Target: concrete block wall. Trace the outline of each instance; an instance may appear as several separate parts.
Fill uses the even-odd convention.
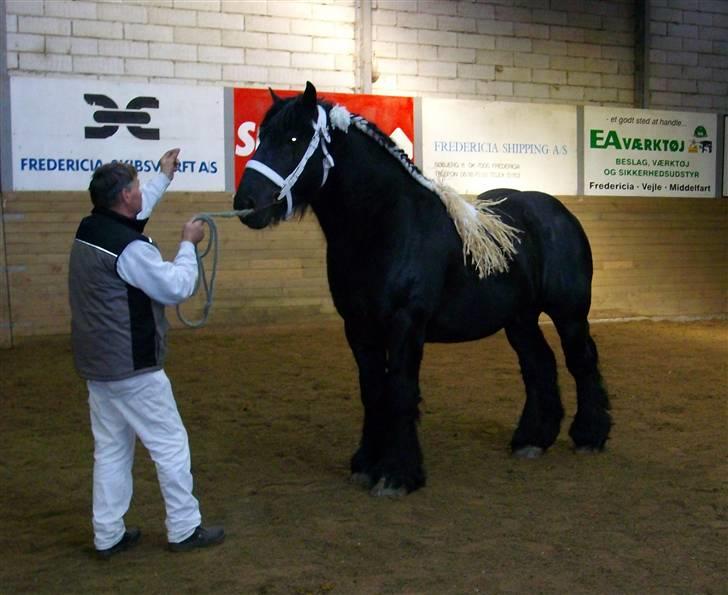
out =
[[[571,103],[600,103],[630,105],[634,98],[634,19],[632,1],[584,2],[567,1],[556,3],[545,1],[519,2],[457,2],[378,0],[373,16],[376,89],[410,94],[493,100]]]
[[[0,0],[6,11],[6,55],[8,74],[119,78],[155,82],[301,89],[308,79],[326,91],[359,92],[370,87],[360,77],[361,18],[359,0],[124,0]],[[635,106],[635,0],[371,0],[373,93],[521,101]],[[728,3],[724,0],[650,0],[648,87],[649,107],[728,112]]]
[[[7,62],[9,74],[90,77],[187,84],[210,84],[224,86],[272,86],[278,88],[300,87],[308,79],[315,80],[320,87],[332,91],[352,92],[356,84],[354,64],[355,10],[354,0],[319,1],[181,0],[126,0],[122,3],[102,0],[3,0],[7,14]]]
[[[650,24],[650,107],[657,108],[665,107],[691,110],[728,112],[728,0],[652,0]]]

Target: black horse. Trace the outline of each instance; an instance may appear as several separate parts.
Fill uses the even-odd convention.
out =
[[[555,442],[564,413],[559,393],[555,357],[537,324],[543,311],[554,321],[577,392],[577,411],[569,432],[577,450],[600,451],[605,447],[611,424],[608,399],[598,367],[598,358],[587,320],[591,298],[592,258],[588,239],[576,218],[555,198],[544,193],[498,189],[469,200],[424,177],[395,144],[371,123],[317,98],[315,87],[309,82],[304,93],[284,101],[276,96],[260,127],[260,144],[235,194],[234,208],[253,210],[240,220],[250,228],[260,229],[311,206],[326,236],[328,277],[333,303],[344,320],[346,336],[358,366],[364,416],[361,442],[351,461],[352,479],[371,487],[373,495],[402,495],[426,484],[417,430],[420,397],[419,374],[424,342],[456,342],[480,339],[504,328],[509,342],[517,353],[526,390],[526,402],[510,446],[515,455],[531,458],[539,455]]]

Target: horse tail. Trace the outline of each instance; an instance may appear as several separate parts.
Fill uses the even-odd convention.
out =
[[[463,255],[465,261],[471,260],[481,278],[508,270],[510,261],[516,254],[519,230],[507,224],[493,211],[493,207],[508,199],[506,196],[491,200],[485,200],[460,194],[450,187],[436,182],[432,189],[440,198],[445,206],[463,242]]]

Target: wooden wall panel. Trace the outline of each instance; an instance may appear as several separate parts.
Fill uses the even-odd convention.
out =
[[[728,278],[728,201],[721,199],[611,197],[563,198],[563,202],[580,220],[591,241],[594,263],[593,298],[591,315],[592,319],[632,317],[711,317],[725,316],[727,312]]]
[[[717,199],[685,199],[618,197],[562,197],[563,202],[578,216],[591,240],[595,265],[592,319],[642,317],[724,317],[728,311],[728,273],[726,268],[728,244],[728,201]],[[211,328],[264,323],[287,323],[337,318],[328,291],[325,269],[325,245],[315,218],[311,213],[301,221],[288,222],[267,230],[251,231],[235,220],[218,219],[220,250],[215,302],[210,322]],[[91,210],[87,193],[9,193],[5,194],[5,241],[9,283],[9,300],[4,298],[0,287],[0,304],[10,301],[14,340],[31,335],[69,332],[66,279],[68,254],[78,221]],[[230,195],[219,193],[168,193],[145,231],[156,240],[166,258],[174,257],[183,223],[195,213],[230,209]],[[197,318],[202,299],[198,296],[183,307],[187,318]],[[0,322],[7,326],[10,312],[0,308]],[[169,319],[178,327],[174,312],[170,310]]]

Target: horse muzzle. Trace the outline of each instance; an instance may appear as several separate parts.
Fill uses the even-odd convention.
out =
[[[250,194],[241,196],[241,193],[237,193],[234,200],[234,207],[236,211],[248,211],[238,217],[243,224],[253,229],[261,229],[266,227],[279,218],[275,216],[275,207],[281,204],[274,201],[275,196],[270,196],[268,202],[260,207]]]

